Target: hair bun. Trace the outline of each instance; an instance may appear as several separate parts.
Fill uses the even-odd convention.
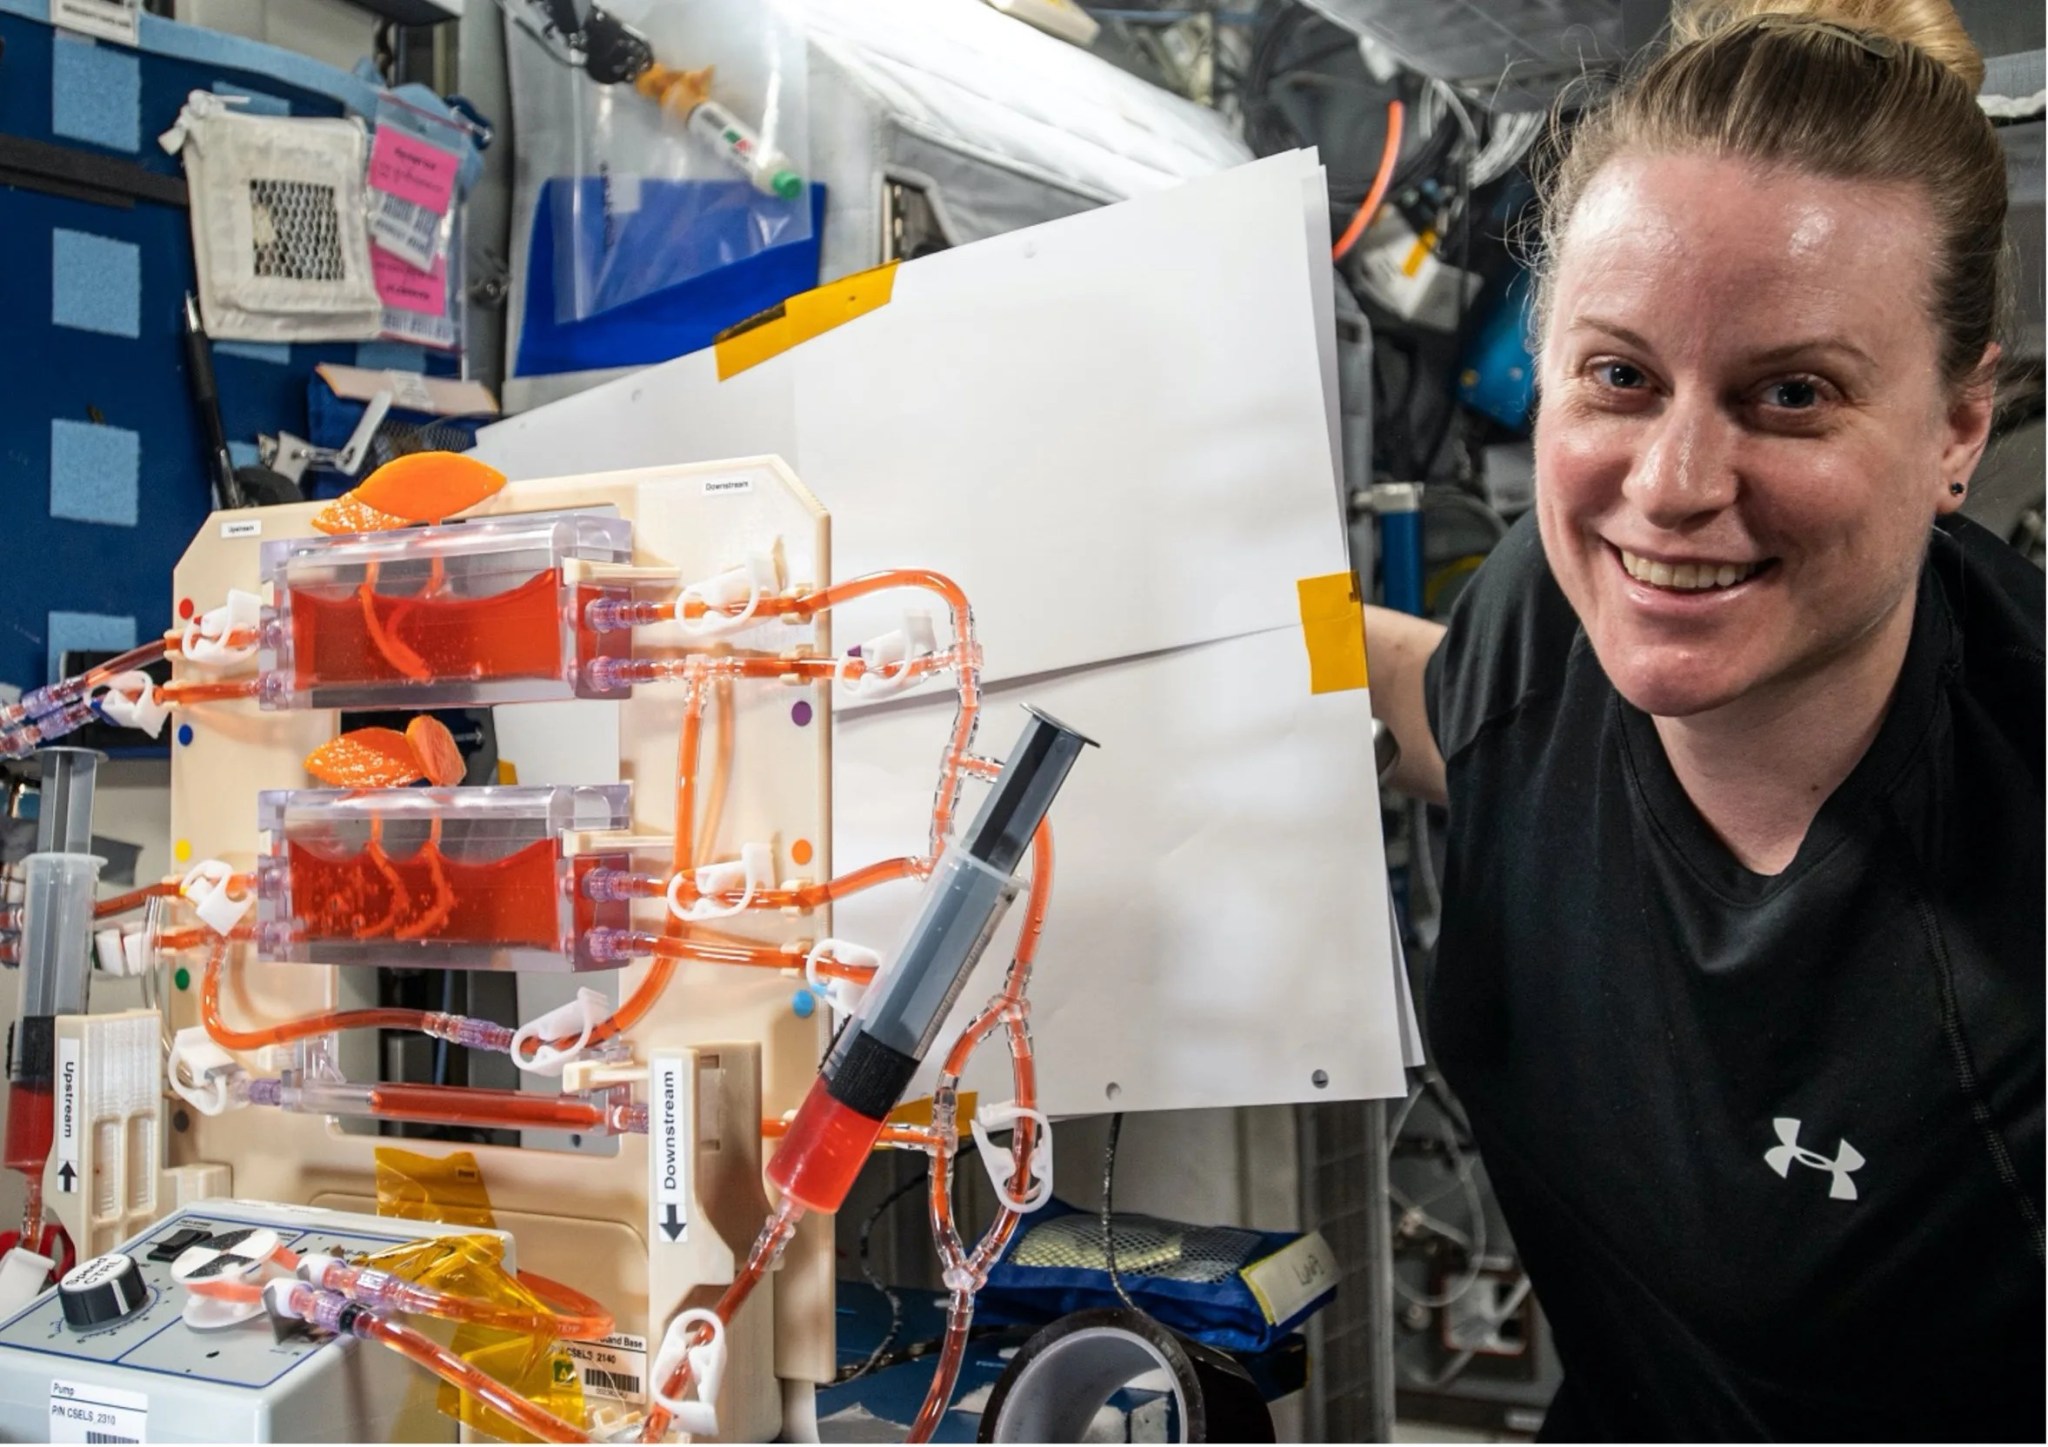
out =
[[[1982,57],[1948,0],[1692,0],[1678,7],[1673,18],[1673,39],[1680,44],[1701,40],[1733,25],[1781,16],[1787,23],[1808,22],[1817,30],[1827,29],[1880,36],[1916,47],[1959,76],[1973,94],[1981,87],[1985,71]]]

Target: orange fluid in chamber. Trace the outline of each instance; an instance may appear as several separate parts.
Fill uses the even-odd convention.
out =
[[[510,590],[487,597],[437,597],[428,592],[410,596],[378,593],[370,583],[346,591],[297,587],[290,591],[295,685],[301,688],[371,682],[408,682],[559,677],[562,671],[561,576],[551,569]]]
[[[304,939],[357,940],[375,939],[457,941],[552,950],[559,946],[557,843],[543,838],[501,859],[480,863],[450,859],[429,843],[409,855],[393,856],[374,846],[338,858],[297,843],[288,844],[291,897]]]

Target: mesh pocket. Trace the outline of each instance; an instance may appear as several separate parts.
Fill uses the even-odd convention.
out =
[[[300,281],[340,281],[346,274],[336,193],[334,187],[308,182],[258,178],[249,181],[252,227],[252,260],[254,276]]]
[[[1139,1215],[1116,1215],[1111,1222],[1119,1274],[1195,1283],[1225,1282],[1262,1253],[1262,1238],[1257,1232],[1225,1227],[1192,1227]],[[1009,1263],[1017,1267],[1107,1270],[1100,1218],[1080,1212],[1041,1223],[1029,1230],[1009,1256]]]

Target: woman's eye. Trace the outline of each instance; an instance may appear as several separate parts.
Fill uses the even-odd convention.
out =
[[[1812,381],[1794,379],[1770,384],[1763,390],[1762,397],[1766,405],[1787,410],[1805,410],[1816,406],[1821,401],[1819,390]]]
[[[1594,370],[1597,379],[1607,386],[1622,390],[1634,390],[1646,385],[1647,380],[1641,370],[1627,363],[1610,361],[1597,364]]]

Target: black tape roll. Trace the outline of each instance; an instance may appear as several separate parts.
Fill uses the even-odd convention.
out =
[[[1229,1356],[1173,1333],[1142,1313],[1119,1308],[1070,1313],[1049,1325],[1025,1342],[995,1385],[981,1418],[979,1442],[1078,1443],[1112,1394],[1153,1371],[1165,1372],[1178,1406],[1179,1442],[1274,1442],[1271,1413],[1249,1375]]]

